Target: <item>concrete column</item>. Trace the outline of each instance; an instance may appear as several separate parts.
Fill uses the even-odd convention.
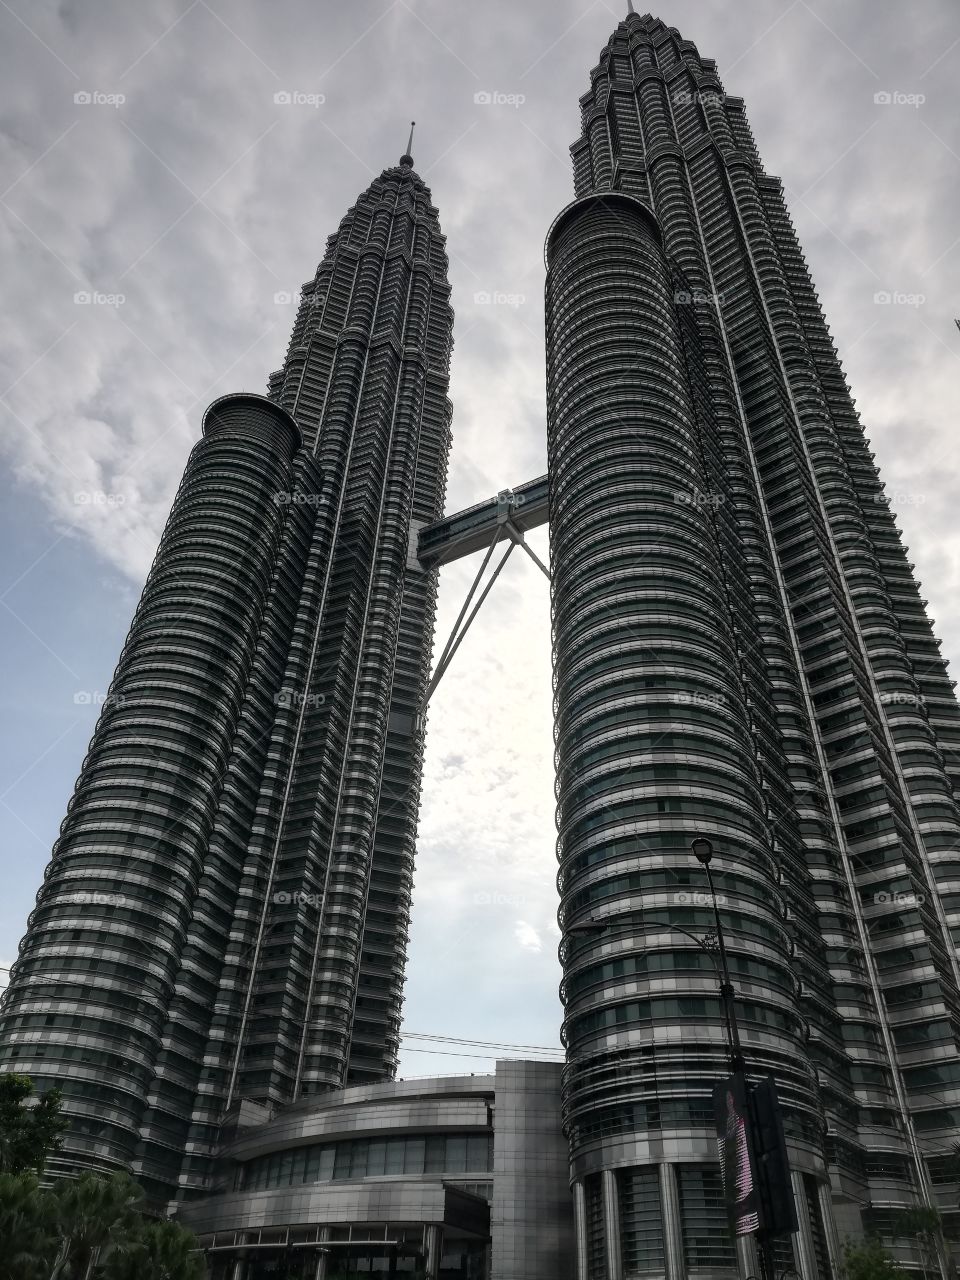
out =
[[[602,1176],[603,1215],[607,1262],[607,1280],[623,1280],[619,1206],[616,1177],[612,1170],[603,1170]]]
[[[442,1250],[442,1229],[436,1225],[429,1225],[426,1229],[425,1236],[426,1258],[426,1280],[438,1280]]]
[[[681,1217],[676,1178],[673,1165],[667,1161],[658,1166],[660,1201],[664,1248],[665,1275],[667,1280],[684,1280],[685,1274]]]
[[[805,1280],[828,1280],[828,1278],[820,1276],[816,1261],[812,1223],[811,1225],[802,1173],[796,1170],[791,1170],[791,1181],[796,1207],[799,1229],[794,1238],[794,1246],[799,1271]]]
[[[755,1237],[751,1235],[735,1236],[738,1270],[741,1280],[746,1280],[750,1277],[761,1277],[759,1251]]]
[[[316,1267],[313,1280],[326,1280],[329,1268],[330,1256],[328,1252],[324,1250],[317,1255]],[[329,1227],[323,1227],[319,1233],[319,1240],[323,1243],[329,1240],[330,1235],[330,1231]]]
[[[831,1270],[833,1274],[834,1280],[838,1280],[843,1271],[843,1255],[833,1209],[830,1182],[818,1182],[818,1196],[825,1233],[827,1251]]]
[[[572,1190],[573,1195],[576,1253],[576,1272],[577,1280],[588,1280],[588,1251],[586,1202],[585,1189],[582,1180],[577,1180],[574,1184]]]

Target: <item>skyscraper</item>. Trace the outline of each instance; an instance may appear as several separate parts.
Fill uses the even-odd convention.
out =
[[[840,1234],[887,1228],[901,1206],[956,1202],[949,1153],[960,1111],[960,932],[958,783],[960,712],[786,209],[781,183],[764,171],[740,99],[726,95],[713,62],[660,20],[630,12],[605,47],[582,100],[582,135],[573,145],[576,199],[556,220],[547,239],[547,372],[564,1026],[568,1057],[563,1102],[577,1215],[581,1280],[734,1265],[734,1245],[726,1234],[709,1092],[727,1064],[711,944],[712,906],[690,843],[710,839],[749,1072],[775,1075],[784,1106],[800,1225],[793,1262],[804,1275],[829,1275]]]
[[[444,240],[430,195],[407,154],[372,182],[332,235],[314,279],[305,284],[285,364],[270,380],[269,396],[225,395],[206,410],[202,439],[192,452],[11,976],[0,1022],[0,1064],[63,1089],[71,1129],[51,1171],[129,1168],[158,1200],[207,1188],[222,1116],[242,1097],[273,1106],[337,1086],[392,1079],[396,1064],[423,740],[419,711],[429,672],[437,578],[409,553],[419,527],[442,514],[451,418],[447,389],[452,324]]]
[[[711,894],[690,846],[709,839],[748,1075],[773,1075],[783,1104],[799,1232],[776,1246],[778,1270],[837,1280],[840,1238],[871,1228],[897,1236],[900,1209],[938,1204],[957,1222],[955,1136],[960,1110],[960,814],[956,801],[960,712],[775,178],[765,173],[742,108],[690,40],[630,6],[592,73],[574,158],[576,196],[547,236],[547,476],[441,519],[450,419],[447,388],[452,316],[438,216],[408,154],[374,181],[346,216],[301,301],[287,358],[265,396],[227,395],[208,408],[15,967],[0,1023],[0,1065],[64,1087],[72,1128],[53,1172],[130,1167],[160,1202],[176,1190],[223,1278],[255,1280],[295,1267],[314,1280],[356,1265],[367,1273],[486,1274],[492,1256],[495,1280],[624,1280],[624,1276],[755,1275],[756,1258],[727,1228],[711,1094],[729,1066]],[[394,1083],[436,579],[431,569],[542,523],[550,507],[564,1026],[562,1117],[571,1163],[569,1200],[552,1064],[501,1065],[494,1076]],[[915,1229],[910,1262],[946,1274],[941,1240]],[[730,1094],[730,1133],[743,1139],[741,1100]],[[231,1180],[212,1176],[221,1141]]]

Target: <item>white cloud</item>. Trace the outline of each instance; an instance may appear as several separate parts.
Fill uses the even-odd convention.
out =
[[[520,920],[515,923],[515,938],[522,949],[539,953],[542,949],[541,939],[536,929],[527,922]]]

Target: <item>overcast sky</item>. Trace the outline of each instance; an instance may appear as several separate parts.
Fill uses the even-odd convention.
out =
[[[553,216],[573,196],[568,155],[590,69],[625,8],[597,0],[154,0],[0,1],[0,40],[6,56],[0,110],[3,333],[0,345],[2,723],[0,747],[0,825],[5,873],[0,909],[0,964],[11,963],[203,409],[229,390],[264,390],[267,374],[281,363],[295,308],[282,300],[310,276],[342,214],[379,170],[398,161],[414,117],[416,167],[431,187],[448,241],[456,319],[452,390],[455,409],[448,510],[475,502],[545,471],[542,243]],[[955,70],[960,59],[960,10],[954,0],[670,0],[657,12],[717,63],[728,93],[743,95],[767,171],[781,176],[808,261],[947,653],[960,656],[960,540],[955,517],[960,461],[956,424],[960,298],[960,148]],[[404,1028],[408,1031],[528,1045],[557,1046],[559,1022],[548,584],[531,563],[515,555],[435,695],[430,716]],[[490,1069],[492,1058],[451,1056],[456,1046],[406,1043],[404,1074]],[[442,646],[477,565],[467,560],[444,571],[437,642]],[[476,293],[510,296],[484,306]],[[546,556],[546,533],[530,540]]]

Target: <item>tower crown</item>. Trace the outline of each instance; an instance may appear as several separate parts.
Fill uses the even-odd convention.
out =
[[[412,155],[412,147],[413,133],[416,121],[412,121],[411,124],[406,151],[401,157],[399,162],[401,166],[410,167],[412,168],[414,163]]]

